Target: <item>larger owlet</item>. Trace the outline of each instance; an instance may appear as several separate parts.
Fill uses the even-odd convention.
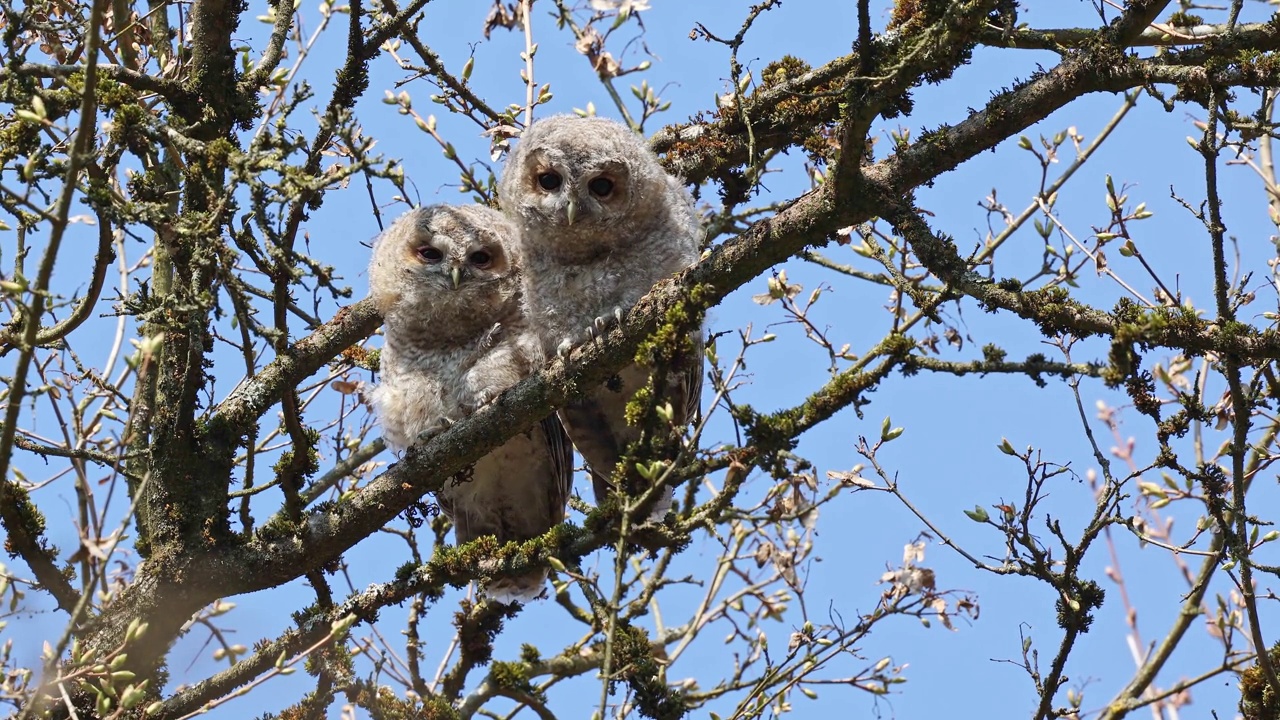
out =
[[[369,270],[371,296],[385,317],[385,342],[381,357],[382,382],[372,395],[387,442],[394,449],[406,449],[424,432],[436,432],[463,418],[535,370],[542,362],[542,352],[524,317],[514,227],[498,212],[482,206],[456,207],[440,205],[413,210],[401,217],[377,240]],[[452,520],[459,545],[489,533],[501,542],[527,540],[563,521],[572,481],[572,446],[554,414],[524,433],[517,435],[475,463],[469,475],[449,482],[437,494],[440,507]],[[490,583],[485,594],[502,601],[533,599],[542,592],[546,570]]]
[[[564,354],[636,303],[655,283],[691,265],[698,257],[702,231],[693,201],[681,182],[665,172],[639,135],[619,123],[603,119],[556,115],[532,124],[523,134],[504,171],[498,188],[504,212],[518,225],[524,269],[524,290],[529,313],[547,354]],[[640,437],[640,430],[625,421],[625,405],[648,381],[648,370],[631,364],[606,383],[559,412],[570,437],[591,468],[597,501],[602,500],[612,487],[608,480],[627,445]],[[702,377],[702,341],[700,329],[692,334],[692,349],[665,380],[677,427],[697,414]],[[662,517],[671,505],[669,490],[654,509],[653,517]]]

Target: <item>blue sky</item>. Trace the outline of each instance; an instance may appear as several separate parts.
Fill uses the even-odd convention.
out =
[[[1021,499],[1026,482],[1019,463],[996,449],[1004,436],[1018,449],[1034,444],[1051,461],[1071,465],[1080,478],[1095,465],[1067,384],[1057,380],[1040,389],[1024,377],[953,377],[923,373],[913,377],[892,376],[873,394],[862,419],[847,410],[805,435],[797,452],[813,461],[820,477],[860,462],[853,448],[859,435],[875,438],[886,415],[906,432],[879,456],[913,502],[951,537],[979,556],[1003,556],[1003,537],[966,519],[961,510]],[[847,672],[890,656],[910,681],[879,700],[862,691],[828,685],[814,701],[794,696],[794,718],[873,712],[905,718],[954,714],[959,706],[997,720],[1026,717],[1036,698],[1029,677],[1016,665],[1023,633],[1032,637],[1045,671],[1059,638],[1049,588],[1028,579],[982,574],[941,544],[930,544],[924,563],[937,572],[938,587],[969,590],[978,596],[982,615],[952,631],[902,618],[880,625],[843,669]],[[1171,188],[1194,205],[1205,197],[1200,157],[1182,138],[1197,134],[1197,108],[1178,106],[1171,114],[1146,97],[1062,194],[1056,209],[1079,238],[1108,221],[1103,176],[1130,186],[1131,205],[1145,201],[1155,217],[1134,225],[1136,242],[1164,278],[1177,277],[1184,293],[1202,306],[1211,306],[1209,242],[1198,222],[1169,197]],[[807,606],[816,623],[835,611],[850,619],[873,608],[883,588],[875,582],[924,527],[887,493],[845,494],[822,513],[806,590]],[[649,131],[707,109],[730,86],[726,48],[688,36],[698,21],[720,36],[733,35],[745,14],[745,4],[654,1],[642,15],[653,66],[644,76],[673,107],[650,122]],[[409,91],[420,114],[436,112],[440,130],[464,159],[487,160],[488,144],[470,121],[443,113],[427,99],[434,90],[422,79],[394,88],[406,75],[384,56],[372,63],[372,85],[356,112],[381,153],[401,158],[422,203],[466,201],[456,190],[458,172],[429,137],[381,101],[384,89]],[[933,227],[954,236],[963,253],[981,241],[988,222],[979,202],[994,189],[1016,214],[1032,199],[1040,168],[1013,139],[919,191],[919,205],[933,213]],[[523,100],[521,34],[497,29],[489,42],[479,37],[487,2],[435,0],[421,25],[422,39],[456,72],[474,51],[473,87],[495,107]],[[981,50],[949,82],[917,90],[914,115],[877,125],[877,157],[884,157],[889,129],[921,130],[959,121],[996,91],[1056,62],[1051,52]],[[755,73],[782,54],[793,54],[816,66],[848,52],[856,27],[854,3],[789,0],[760,19],[739,56]],[[1130,678],[1133,669],[1120,595],[1104,573],[1112,558],[1098,545],[1085,563],[1086,573],[1108,591],[1107,601],[1073,655],[1069,687],[1086,687],[1085,709],[1098,709]],[[778,342],[754,348],[748,356],[749,383],[735,399],[764,411],[794,405],[826,380],[826,355],[793,325],[778,325]],[[807,289],[831,286],[812,317],[859,355],[884,336],[890,325],[886,291],[795,260],[778,267]],[[368,244],[378,231],[362,181],[329,193],[305,226],[314,252],[339,267],[358,295],[364,294]],[[1159,640],[1177,612],[1186,586],[1168,552],[1140,548],[1120,529],[1113,533],[1144,643]],[[594,105],[601,114],[615,116],[608,97],[566,32],[558,32],[541,2],[535,7],[536,78],[551,83],[554,98],[541,115]],[[1263,282],[1272,232],[1262,188],[1248,168],[1220,164],[1228,233],[1237,238],[1245,267],[1255,270],[1256,313],[1275,308],[1274,294]],[[968,303],[958,318],[971,343],[942,352],[946,359],[973,359],[984,343],[997,342],[1015,360],[1035,351],[1058,357],[1033,327],[1006,314],[987,315]],[[239,608],[224,619],[245,645],[289,626],[288,611],[311,602],[310,589],[295,583],[254,597],[234,598]],[[558,606],[535,603],[509,624],[495,657],[512,659],[524,641],[553,653],[580,633]],[[757,335],[784,318],[776,305],[760,307],[750,297],[766,289],[763,276],[732,295],[708,318],[712,331],[755,326]],[[1074,126],[1089,142],[1120,105],[1119,96],[1097,95],[1075,102],[1025,133],[1033,139]],[[384,535],[371,538],[345,555],[355,587],[388,579],[403,560],[402,543]],[[280,678],[244,699],[231,702],[210,717],[237,718],[281,708],[306,691],[308,677]],[[1213,667],[1217,649],[1197,622],[1158,684],[1165,686]],[[1076,533],[1093,506],[1088,484],[1065,476],[1052,485],[1046,509]],[[732,663],[714,627],[671,672],[672,679],[693,675],[706,685]],[[326,101],[344,44],[345,15],[319,41],[303,72]],[[1098,24],[1090,2],[1039,2],[1019,18],[1037,28]],[[1233,716],[1236,696],[1234,677],[1221,676],[1197,688],[1184,717]],[[171,656],[174,680],[197,680],[218,669],[196,631]],[[1042,241],[1029,226],[1001,253],[1000,275],[1019,275],[1038,265]],[[562,717],[586,717],[600,690],[592,679],[552,690],[551,705]],[[794,197],[809,187],[797,153],[779,163],[760,202]],[[1114,444],[1107,429],[1093,418],[1095,401],[1124,406],[1124,398],[1088,380],[1081,395],[1103,450]],[[427,669],[433,670],[449,632],[447,602],[427,622]],[[697,539],[674,573],[706,574],[715,562],[716,546]],[[1136,437],[1140,465],[1152,456],[1151,423],[1128,408],[1121,434]],[[45,613],[8,630],[19,643],[51,636],[61,618]],[[1121,294],[1107,278],[1086,277],[1080,297],[1108,309]],[[74,502],[70,486],[53,486],[37,499],[52,517]],[[793,606],[784,622],[766,625],[772,646],[781,648],[802,619]],[[220,351],[219,396],[229,389],[238,361],[233,352]],[[834,244],[824,251],[838,261],[871,271],[874,263]],[[1135,262],[1111,255],[1116,272],[1149,291]],[[1074,360],[1105,360],[1105,343],[1077,343]],[[394,637],[407,611],[388,607],[379,629]],[[266,30],[249,19],[238,36],[257,50]],[[707,430],[708,445],[733,439],[723,415]],[[1274,501],[1274,482],[1264,477],[1253,501],[1258,508]],[[1186,538],[1196,518],[1173,509],[1176,538]],[[873,2],[873,24],[885,27],[889,2]],[[666,616],[673,621],[688,598],[675,592]],[[302,9],[308,34],[319,17],[309,4]],[[623,65],[647,59],[636,43]],[[385,205],[393,192],[383,184],[376,196]],[[70,529],[62,528],[62,547],[72,546]],[[318,406],[315,418],[334,406],[331,398]],[[719,354],[729,358],[733,347],[726,337]],[[59,274],[69,288],[80,279]],[[1231,591],[1219,576],[1216,592]],[[610,554],[596,558],[606,571]]]

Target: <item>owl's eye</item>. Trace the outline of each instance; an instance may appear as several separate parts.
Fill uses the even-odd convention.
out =
[[[487,251],[482,250],[478,250],[471,253],[468,258],[469,262],[474,266],[480,269],[486,269],[492,265],[493,259],[491,254]]]
[[[604,176],[595,178],[588,183],[588,188],[591,193],[596,196],[602,198],[606,197],[611,194],[614,188],[614,182],[610,179]]]
[[[429,246],[424,246],[417,250],[418,256],[425,262],[429,264],[435,264],[441,262],[444,257],[443,252],[436,248]]]
[[[557,173],[551,172],[545,172],[537,175],[537,181],[540,187],[545,190],[550,191],[554,190],[560,187],[562,183],[562,179]]]

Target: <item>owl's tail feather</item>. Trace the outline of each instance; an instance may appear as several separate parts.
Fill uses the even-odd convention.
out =
[[[548,575],[548,570],[544,568],[513,577],[499,579],[483,585],[481,590],[489,599],[506,604],[518,603],[523,604],[538,599],[543,593]]]
[[[655,503],[648,517],[648,522],[653,523],[661,523],[674,504],[674,489],[668,486],[664,491],[662,496]]]

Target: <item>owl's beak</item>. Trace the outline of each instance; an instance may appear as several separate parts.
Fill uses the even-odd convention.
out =
[[[573,225],[577,213],[577,204],[575,199],[570,198],[567,203],[566,215],[567,225]]]
[[[455,290],[459,288],[461,279],[461,268],[454,266],[450,272],[452,280],[453,286]]]

